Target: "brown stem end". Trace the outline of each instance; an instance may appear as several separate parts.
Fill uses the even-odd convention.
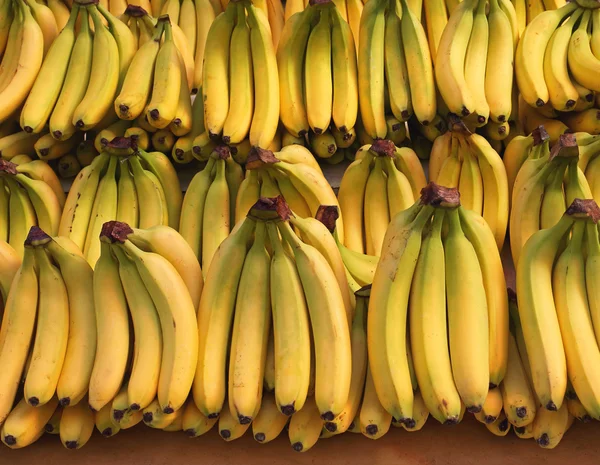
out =
[[[460,206],[460,195],[457,188],[450,188],[439,185],[434,182],[431,182],[421,190],[421,196],[420,200],[421,204],[425,205],[449,207],[451,208]]]
[[[333,233],[336,226],[336,222],[339,217],[339,211],[338,206],[334,205],[319,205],[315,218],[325,225],[330,232]]]

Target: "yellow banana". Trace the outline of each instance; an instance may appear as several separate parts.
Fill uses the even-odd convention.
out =
[[[421,392],[417,391],[415,395],[413,411],[413,418],[405,423],[399,423],[406,431],[413,432],[421,430],[425,424],[428,418],[430,413],[425,404]],[[396,423],[391,423],[395,426],[399,425]]]
[[[571,422],[566,401],[557,411],[552,411],[545,409],[540,409],[537,413],[533,423],[532,432],[534,440],[541,448],[552,449],[558,445],[562,439]]]
[[[163,429],[169,426],[175,417],[173,413],[165,413],[160,405],[158,399],[154,399],[152,403],[143,410],[143,422],[148,426],[155,429]]]
[[[490,107],[486,98],[486,66],[488,58],[488,46],[490,31],[486,14],[486,2],[479,2],[474,16],[473,23],[465,58],[465,81],[471,92],[474,104],[473,111],[476,115],[478,125],[485,125],[488,120],[490,112]]]
[[[423,3],[427,29],[427,35],[429,42],[430,52],[433,64],[435,65],[438,49],[442,33],[448,22],[449,11],[445,0],[433,0],[435,1],[423,2]]]
[[[62,414],[60,422],[60,439],[65,448],[73,450],[82,448],[88,442],[92,435],[95,424],[95,415],[93,411],[89,409],[87,402],[82,401],[75,405],[67,407],[62,410]]]
[[[247,431],[251,424],[240,424],[237,418],[232,414],[228,408],[225,408],[221,413],[218,419],[218,431],[221,438],[228,442],[238,439]]]
[[[591,17],[591,10],[586,10],[583,14],[580,22],[577,28],[571,36],[568,49],[568,60],[569,68],[575,80],[586,88],[596,91],[600,91],[600,87],[596,78],[600,72],[600,60],[592,52],[588,30]]]
[[[56,396],[44,405],[39,407],[33,407],[28,404],[25,399],[19,401],[10,413],[3,425],[0,434],[3,443],[12,449],[19,449],[27,446],[38,440],[44,432],[44,427],[50,419],[57,407],[58,404]]]
[[[467,209],[473,211],[479,215],[482,215],[484,198],[483,191],[483,179],[476,159],[468,147],[462,147],[459,150],[463,160],[460,171],[460,176],[458,186],[459,191],[461,195],[461,204]],[[461,144],[459,139],[459,144]]]
[[[485,401],[480,412],[476,413],[475,416],[479,422],[490,425],[499,420],[501,421],[507,419],[503,413],[503,399],[500,388],[496,387],[489,390]],[[504,419],[500,417],[504,415]]]
[[[209,419],[200,412],[193,399],[189,399],[186,403],[184,408],[182,420],[182,428],[188,437],[197,437],[210,431],[217,421],[217,418]]]
[[[60,431],[60,423],[62,415],[63,408],[59,405],[55,411],[50,419],[44,427],[44,431],[49,434],[57,435]]]
[[[274,394],[265,392],[262,399],[261,408],[252,423],[252,431],[255,440],[261,444],[265,444],[273,440],[279,436],[284,429],[288,422],[288,416],[282,414],[277,405],[275,399]]]
[[[383,168],[383,155],[375,158],[374,165],[369,175],[365,189],[364,216],[366,251],[367,255],[380,255],[382,245],[390,219],[387,191],[387,184],[386,175]]]
[[[366,384],[359,414],[360,428],[363,435],[371,439],[378,439],[388,432],[392,421],[392,417],[384,408],[381,404],[378,397],[373,380],[370,368],[367,366]]]
[[[288,429],[288,434],[292,449],[297,452],[305,452],[313,447],[318,440],[323,427],[323,420],[320,416],[320,411],[318,408],[314,397],[309,397],[303,408],[294,414],[290,421]]]
[[[10,178],[6,178],[5,182],[10,194],[8,206],[9,212],[8,221],[9,225],[8,232],[8,243],[15,251],[20,258],[24,253],[24,243],[31,227],[37,225],[37,220],[35,211],[31,201],[24,188],[21,187],[19,183]]]
[[[113,422],[111,414],[112,413],[111,404],[109,403],[104,407],[95,413],[95,424],[96,428],[102,436],[107,438],[115,435],[120,431],[120,427]]]
[[[411,91],[409,81],[409,75],[403,45],[403,41],[401,27],[401,20],[396,8],[390,8],[386,15],[385,20],[384,63],[390,106],[393,115],[400,121],[404,121],[408,120],[412,113],[412,108]],[[387,138],[390,138],[389,128]]]

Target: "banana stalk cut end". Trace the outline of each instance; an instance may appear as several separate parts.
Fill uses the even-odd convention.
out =
[[[112,243],[117,243],[115,242],[123,243],[126,241],[128,236],[133,233],[133,229],[127,224],[122,222],[116,221],[109,221],[104,223],[101,230],[100,239]]]
[[[541,144],[547,140],[549,140],[550,136],[542,124],[532,131],[533,143],[534,147]]]
[[[336,222],[339,217],[339,210],[337,205],[320,205],[315,216],[315,218],[325,225],[329,231],[333,234],[336,226]]]
[[[424,205],[430,205],[436,207],[441,207],[452,208],[460,206],[460,195],[457,188],[450,188],[439,185],[434,182],[431,182],[421,190],[421,195],[420,202]]]
[[[272,219],[270,220],[280,219],[284,221],[288,221],[292,214],[291,210],[282,195],[272,198],[262,197],[252,206],[248,214],[249,217],[264,220]]]
[[[137,5],[129,4],[128,4],[124,14],[128,15],[134,18],[141,17],[142,17],[148,14],[148,12],[142,7]]]
[[[594,223],[598,223],[600,219],[600,209],[597,204],[593,199],[575,199],[572,203],[567,209],[565,214],[571,216],[579,218],[590,218]]]
[[[9,161],[0,159],[0,173],[4,173],[12,175],[16,175],[17,173],[17,166],[16,164]]]
[[[272,151],[258,147],[253,147],[250,151],[246,163],[246,170],[252,170],[261,168],[265,165],[268,165],[280,162],[280,160],[276,158]]]
[[[40,228],[36,226],[32,226],[29,231],[28,235],[25,241],[25,246],[41,246],[51,241],[51,237],[47,234]],[[31,404],[31,398],[30,401]]]
[[[226,145],[218,145],[213,151],[211,155],[214,154],[217,159],[225,160],[229,158],[231,155],[231,149]]]
[[[376,156],[384,156],[393,157],[396,150],[396,147],[392,141],[382,139],[378,139],[374,141],[369,150]]]
[[[556,144],[552,147],[550,154],[549,160],[553,160],[555,157],[570,158],[570,157],[574,158],[579,156],[579,149],[576,138],[575,134],[571,133],[560,135],[558,140]]]

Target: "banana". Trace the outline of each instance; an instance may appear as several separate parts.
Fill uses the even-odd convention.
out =
[[[437,113],[435,78],[426,34],[420,21],[420,14],[413,13],[407,6],[407,2],[403,2],[404,7],[401,22],[402,41],[408,72],[412,105],[415,116],[422,125],[426,126],[433,121]]]
[[[460,176],[462,161],[460,155],[459,157],[460,147],[465,139],[461,135],[452,137],[449,156],[443,161],[440,168],[439,175],[435,178],[433,178],[436,183],[443,186],[453,188],[458,186],[460,180]]]
[[[308,121],[313,132],[318,135],[326,131],[329,126],[332,114],[333,96],[333,80],[331,63],[332,59],[332,32],[330,22],[331,8],[319,10],[317,14],[319,18],[316,25],[311,30],[306,49],[306,55],[304,67],[304,75],[305,97]],[[344,62],[345,67],[349,65]]]
[[[22,154],[29,154],[27,155],[35,156],[34,144],[40,139],[41,134],[29,134],[24,131],[21,131],[7,136],[0,139],[0,156],[6,160],[10,160],[15,156]]]
[[[583,244],[586,227],[586,221],[578,220],[574,225],[569,243],[558,259],[553,271],[552,281],[555,304],[566,356],[569,376],[571,382],[579,399],[592,418],[597,418],[600,413],[595,378],[597,376],[593,360],[599,356],[594,332],[589,315],[588,301],[585,278],[585,263],[583,248]]]
[[[98,330],[97,347],[89,388],[89,404],[92,409],[98,411],[110,404],[119,391],[125,373],[129,351],[129,313],[126,297],[120,279],[118,261],[113,255],[110,245],[102,240],[101,244],[102,252],[94,270],[93,284],[97,326]]]
[[[357,292],[356,305],[356,310],[351,328],[352,370],[350,393],[347,404],[340,414],[332,421],[326,422],[324,426],[327,431],[336,434],[340,434],[346,432],[354,418],[359,412],[366,378],[367,364],[366,317],[368,305],[368,293],[371,291],[363,289]]]
[[[118,160],[116,156],[111,156],[108,165],[107,171],[99,182],[90,217],[90,221],[87,231],[85,244],[83,251],[87,261],[93,268],[100,255],[100,242],[98,238],[102,229],[104,222],[115,219],[117,212],[118,198],[116,175],[116,171]]]
[[[486,428],[493,434],[497,436],[506,436],[510,431],[512,425],[508,421],[503,411],[501,411],[499,416],[494,422],[485,424]]]
[[[312,20],[316,13],[316,9],[308,9],[288,20],[277,51],[277,61],[279,73],[280,107],[280,116],[282,123],[290,134],[296,137],[303,137],[310,129],[304,97],[304,74],[305,53],[293,53],[299,50],[306,50]]]
[[[86,402],[82,401],[75,405],[67,407],[62,410],[62,414],[60,422],[60,438],[64,447],[72,450],[81,448],[88,442],[92,435],[95,424],[95,416],[94,412],[90,410]]]
[[[95,413],[95,424],[96,428],[103,437],[107,438],[111,437],[115,435],[120,431],[120,427],[113,422],[111,414],[112,413],[111,404],[109,403],[104,407]]]
[[[356,51],[351,27],[343,19],[338,9],[334,8],[331,12],[332,29],[331,50],[333,77],[333,90],[332,113],[331,117],[336,128],[342,133],[346,134],[355,127],[358,111],[358,89],[356,55]]]
[[[311,344],[307,304],[303,293],[301,278],[297,269],[295,261],[284,248],[275,225],[269,223],[267,226],[273,253],[271,261],[271,297],[273,320],[274,348],[275,364],[275,400],[279,410],[285,415],[289,416],[302,409],[306,401],[309,384],[311,357]]]
[[[514,430],[516,436],[522,439],[529,439],[533,438],[533,423],[530,424],[524,427],[517,427],[513,425],[513,432]]]
[[[568,60],[569,68],[575,80],[586,88],[596,91],[600,91],[600,87],[596,78],[600,72],[600,60],[593,54],[590,43],[590,36],[588,32],[591,16],[591,10],[586,10],[583,14],[580,22],[577,28],[571,36],[568,49]]]
[[[421,392],[417,391],[415,395],[413,411],[413,419],[407,422],[400,424],[405,430],[411,432],[420,431],[425,424],[429,416],[429,412],[424,402]],[[391,423],[395,426],[399,425],[396,423]]]
[[[72,178],[81,170],[81,166],[75,155],[71,154],[66,154],[59,159],[58,164],[58,172],[59,176],[63,179],[67,179]]]
[[[230,350],[228,398],[230,411],[242,425],[249,424],[260,409],[262,395],[263,377],[270,324],[270,268],[271,258],[267,250],[267,230],[264,222],[259,222],[256,227],[254,243],[247,254],[242,271],[238,288]],[[257,287],[256,282],[261,283]]]
[[[570,231],[574,220],[566,213],[557,224],[551,228],[537,232],[528,240],[521,253],[517,267],[517,277],[519,313],[533,380],[533,388],[542,405],[542,410],[538,409],[536,419],[542,411],[549,410],[555,411],[561,408],[567,383],[567,370],[564,350],[552,292],[552,266],[562,239]]]
[[[87,9],[82,9],[80,13],[81,25],[79,32],[75,40],[69,61],[63,85],[49,119],[49,131],[56,140],[66,140],[75,133],[76,129],[72,122],[75,109],[84,98],[90,78],[93,58],[93,35],[90,30]]]
[[[515,338],[512,333],[509,333],[508,340],[508,361],[506,374],[500,387],[502,393],[503,405],[504,411],[509,421],[515,428],[528,426],[533,422],[536,414],[536,402],[530,387],[526,371],[521,360]]]
[[[440,39],[436,60],[435,76],[439,91],[449,110],[460,116],[467,116],[475,110],[475,101],[465,79],[465,59],[473,25],[473,12],[478,2],[474,0],[468,0],[460,3],[452,13]]]
[[[135,341],[135,350],[132,369],[126,392],[128,400],[127,408],[135,411],[146,408],[156,396],[160,370],[162,349],[162,338],[160,321],[156,309],[135,265],[119,247],[113,249],[115,255],[119,262],[119,274],[132,319]]]
[[[461,166],[458,187],[461,197],[461,204],[465,208],[474,212],[478,215],[482,215],[484,198],[483,191],[483,179],[476,159],[471,151],[467,148],[460,150],[463,160]]]
[[[465,81],[472,94],[474,104],[473,111],[476,115],[478,125],[485,125],[488,120],[490,112],[490,107],[486,98],[486,68],[488,57],[488,53],[490,29],[488,23],[488,19],[485,13],[486,6],[485,2],[480,1],[474,14],[473,24],[466,52],[465,61]]]
[[[66,286],[59,270],[51,262],[47,251],[43,247],[37,246],[37,237],[30,234],[29,238],[36,248],[36,261],[39,272],[39,293],[38,314],[36,332],[32,355],[32,361],[27,371],[24,388],[24,397],[30,405],[37,407],[48,403],[54,396],[65,358],[69,331],[69,304]]]
[[[490,425],[499,420],[502,421],[507,419],[503,412],[503,399],[500,388],[496,387],[489,390],[485,401],[480,412],[475,414],[476,419],[482,423]]]
[[[38,3],[33,0],[25,0],[24,6],[29,7],[34,18],[41,30],[43,35],[44,43],[43,51],[45,57],[48,53],[50,48],[58,34],[58,29],[56,21],[52,12],[45,4]]]
[[[408,364],[406,346],[406,328],[409,293],[421,244],[421,232],[434,211],[431,207],[417,204],[397,215],[390,224],[383,245],[381,259],[374,277],[369,306],[367,330],[370,368],[377,393],[383,407],[398,421],[404,421],[412,417],[413,392]],[[388,330],[394,327],[393,336]],[[403,269],[403,273],[395,273],[399,269]]]
[[[238,439],[247,431],[251,424],[240,424],[237,418],[232,414],[228,408],[225,408],[221,413],[218,420],[218,431],[221,438],[228,442]]]
[[[54,397],[44,405],[39,407],[33,407],[28,404],[25,399],[19,401],[6,419],[2,427],[0,434],[3,443],[12,449],[19,449],[27,446],[38,440],[44,434],[44,427],[50,419],[57,407],[57,399]]]
[[[71,12],[67,25],[52,44],[42,65],[21,112],[20,125],[27,132],[40,133],[48,121],[48,120],[58,98],[64,81],[75,40],[75,23],[80,7],[76,5]]]
[[[545,53],[543,65],[544,77],[549,93],[549,98],[553,108],[560,111],[568,111],[573,109],[579,99],[579,94],[570,77],[567,59],[570,39],[573,32],[573,28],[583,13],[581,10],[576,10],[565,23],[557,28],[552,35],[548,43]]]
[[[258,200],[260,196],[261,185],[260,184],[259,171],[246,171],[246,175],[240,186],[237,198],[236,197],[235,218],[235,223],[236,225],[242,221],[248,213],[250,209]]]
[[[398,121],[405,121],[409,119],[412,113],[411,89],[410,89],[408,69],[402,42],[401,20],[396,8],[390,8],[385,17],[384,65],[385,69],[385,79],[386,79],[391,111]],[[386,137],[390,138],[389,124],[388,127],[388,133]]]
[[[0,255],[2,262],[2,267],[0,267],[0,297],[2,304],[6,303],[12,282],[22,263],[22,259],[10,245],[8,242],[0,241]]]
[[[566,17],[576,9],[576,5],[568,3],[556,10],[549,10],[535,17],[524,31],[517,47],[515,58],[515,73],[518,87],[525,102],[533,107],[541,107],[549,102],[550,96],[544,77],[544,66],[543,66],[545,51],[553,33]]]
[[[513,35],[510,21],[497,0],[491,0],[488,17],[489,31],[489,42],[485,78],[485,94],[490,110],[490,118],[497,123],[502,123],[507,121],[511,113],[511,109],[514,68],[513,70],[514,46],[513,40],[508,39]]]
[[[565,200],[565,194],[563,188],[563,183],[565,176],[565,172],[567,169],[567,165],[565,164],[549,177],[548,181],[543,194],[544,196],[542,202],[540,213],[540,229],[546,229],[552,227],[560,220],[560,218],[566,209]]]
[[[200,134],[205,132],[204,123],[204,105],[201,97],[194,98],[191,110],[192,121],[192,125],[189,133],[182,137],[179,137],[175,143],[172,153],[173,160],[179,163],[184,163],[193,159],[193,154],[192,150],[194,141]]]
[[[373,279],[379,259],[379,257],[366,255],[351,250],[340,243],[336,240],[339,249],[345,266],[352,277],[358,282],[359,286],[365,286],[372,283]]]
[[[203,64],[207,39],[208,34],[212,23],[217,15],[221,12],[220,5],[218,13],[214,10],[210,0],[194,0],[196,27],[196,37],[194,46],[195,50],[194,61],[195,63],[194,76],[192,84],[192,93],[201,93],[203,73]]]
[[[116,220],[127,224],[134,228],[138,226],[139,204],[134,179],[130,171],[128,160],[121,160],[119,168],[119,177],[117,187],[117,207]]]
[[[597,108],[589,108],[589,109],[576,113],[564,115],[561,116],[561,121],[568,126],[571,131],[580,132],[585,132],[593,134],[597,134],[600,133],[600,113]]]
[[[552,449],[559,444],[571,421],[569,417],[568,407],[566,401],[557,411],[552,411],[545,409],[540,409],[536,415],[533,425],[532,431],[535,442],[541,447],[547,449]]]
[[[131,125],[131,121],[118,119],[115,122],[104,128],[98,132],[94,140],[94,147],[99,153],[107,149],[108,144],[116,137],[124,137],[126,131]]]
[[[305,147],[297,145],[290,146],[284,147],[277,154],[277,158],[281,161],[293,164],[305,164],[310,166],[322,174],[323,174],[319,164],[311,152]]]
[[[591,417],[585,409],[585,408],[581,403],[577,397],[567,397],[566,400],[568,410],[570,415],[583,423],[588,423],[592,421]]]
[[[162,360],[158,388],[158,398],[164,413],[171,413],[182,407],[187,397],[192,384],[198,353],[198,334],[195,327],[195,308],[191,297],[183,280],[173,265],[165,258],[158,254],[145,252],[135,246],[131,241],[126,240],[121,246],[134,262],[158,312],[161,321],[163,345]]]
[[[311,396],[307,400],[303,408],[293,415],[290,421],[288,429],[288,435],[292,449],[297,452],[305,452],[313,447],[318,440],[323,427],[323,420],[320,416],[320,411],[317,406],[315,398]]]
[[[13,23],[18,23],[17,18],[15,18],[15,12],[13,6],[11,2],[4,2],[0,10],[0,55],[4,55],[6,51],[10,33],[10,29]]]
[[[385,116],[384,90],[385,86],[385,21],[386,3],[381,0],[377,0],[366,4],[361,19],[358,46],[358,53],[359,105],[361,116],[361,120],[367,134],[373,138],[385,138],[387,131]]]
[[[202,95],[205,111],[205,126],[209,135],[215,137],[221,134],[228,113],[230,93],[229,82],[229,61],[230,41],[235,24],[236,8],[234,4],[230,4],[223,14],[216,17],[211,26],[206,39],[203,68],[202,87]]]
[[[284,429],[288,422],[288,416],[281,413],[277,405],[273,394],[264,392],[261,407],[252,424],[252,431],[255,440],[261,444],[265,444],[273,440],[279,436]]]
[[[172,423],[175,418],[173,413],[166,414],[163,410],[159,403],[158,399],[155,399],[150,405],[143,410],[143,422],[148,426],[155,429],[163,429],[167,427]]]
[[[52,188],[46,182],[30,178],[24,174],[19,173],[15,175],[15,180],[24,187],[36,213],[38,226],[49,234],[57,234],[61,213],[61,207],[58,199]]]
[[[424,11],[426,20],[427,36],[429,41],[430,53],[432,59],[432,63],[435,64],[439,45],[442,33],[448,22],[449,12],[445,0],[433,0],[435,1],[424,2]]]
[[[423,240],[412,283],[409,302],[410,338],[415,372],[424,403],[433,417],[443,424],[457,423],[460,413],[461,401],[453,379],[448,348],[448,336],[446,324],[445,260],[441,234],[445,213],[442,209],[436,211],[432,227]]]
[[[59,405],[55,411],[50,419],[44,427],[44,431],[49,434],[57,435],[60,431],[60,423],[62,415],[63,408]]]
[[[275,176],[275,180],[280,191],[286,202],[295,215],[301,218],[309,218],[313,216],[307,203],[296,188],[293,185],[288,177],[284,176]]]
[[[140,229],[145,229],[157,225],[164,224],[164,217],[169,213],[164,211],[166,208],[162,200],[165,194],[161,184],[154,181],[156,177],[152,178],[153,173],[143,168],[139,158],[134,156],[129,159],[129,163],[131,167],[136,191],[139,199],[143,199],[139,204],[139,225]]]
[[[273,330],[271,330],[268,340],[267,348],[267,352],[265,361],[264,376],[263,382],[265,391],[263,392],[268,392],[273,393],[275,389],[275,358],[274,339]]]
[[[327,159],[332,157],[338,149],[335,138],[329,130],[323,132],[310,137],[310,144],[313,151],[316,156],[323,159]]]
[[[45,5],[38,4],[34,1],[29,0],[33,5],[22,2],[17,3],[21,12],[22,21],[20,25],[21,31],[17,32],[22,38],[16,38],[20,44],[20,49],[14,51],[13,65],[0,74],[0,100],[3,104],[0,110],[0,121],[5,121],[18,109],[25,100],[35,81],[37,75],[42,65],[44,50],[55,37],[46,37],[30,11],[30,5],[36,13],[42,8],[47,9]],[[53,16],[48,9],[52,21],[54,21],[54,35],[56,35],[56,24]]]
[[[383,156],[376,156],[373,168],[370,173],[365,188],[365,194],[364,209],[366,253],[369,255],[380,255],[381,248],[390,219],[387,191],[387,181],[383,166]]]
[[[177,229],[179,225],[180,216],[182,201],[182,191],[177,173],[167,156],[160,152],[149,152],[139,151],[140,156],[146,166],[158,179],[164,193],[168,215],[168,224],[172,229]]]
[[[37,224],[36,213],[27,193],[19,184],[10,178],[5,178],[6,185],[10,194],[8,206],[9,211],[8,222],[8,243],[15,251],[20,258],[24,253],[24,243],[31,227]]]
[[[145,111],[149,123],[156,128],[163,129],[167,127],[174,119],[176,115],[181,87],[182,79],[181,75],[183,72],[180,61],[180,56],[176,45],[173,39],[173,33],[170,21],[165,21],[164,31],[164,41],[161,45],[157,54],[154,69],[154,74],[152,91],[150,99]]]
[[[246,20],[244,5],[240,4],[237,7],[237,23],[232,33],[230,47],[230,63],[229,74],[231,93],[228,112],[223,129],[223,142],[227,144],[237,144],[246,138],[251,126],[254,109],[254,82],[250,30]]]
[[[262,103],[255,106],[249,136],[251,145],[264,148],[268,148],[274,140],[278,127],[280,103],[279,94],[279,82],[276,56],[270,33],[268,21],[258,13],[257,8],[250,4],[246,6],[248,25],[250,29],[250,37],[255,88],[255,101]]]
[[[509,194],[509,202],[512,203],[512,196],[513,188],[518,172],[523,164],[527,159],[533,146],[534,142],[533,136],[516,136],[507,145],[504,152],[503,161],[507,175]]]
[[[107,28],[102,25],[101,16],[96,6],[92,5],[87,9],[93,20],[94,27],[93,56],[89,82],[84,96],[75,109],[72,118],[72,124],[80,130],[86,131],[96,126],[111,109],[119,81],[120,64],[119,50],[116,40]]]
[[[449,231],[444,240],[444,249],[446,265],[452,272],[446,273],[449,343],[453,374],[457,389],[468,410],[473,413],[480,411],[486,399],[490,379],[489,362],[489,328],[486,293],[482,271],[475,248],[464,234],[460,221],[459,213],[456,209],[448,212]],[[470,336],[467,340],[460,336],[469,331]]]
[[[0,335],[1,342],[0,349],[0,360],[4,368],[0,374],[0,422],[4,423],[12,408],[26,362],[35,326],[38,300],[38,278],[35,268],[36,260],[33,248],[28,243],[23,258],[23,262],[13,279],[10,292],[6,298]]]
[[[193,399],[189,399],[186,403],[183,413],[182,422],[182,428],[188,437],[197,437],[210,431],[217,421],[217,418],[209,419],[200,412]]]
[[[366,383],[359,415],[360,429],[363,435],[371,439],[378,439],[388,432],[392,421],[392,417],[384,408],[381,404],[377,395],[370,368],[367,366]]]

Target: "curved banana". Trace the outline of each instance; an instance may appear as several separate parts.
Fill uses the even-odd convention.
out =
[[[486,3],[481,1],[478,5],[474,15],[473,24],[466,52],[465,61],[465,72],[464,72],[466,84],[470,88],[474,103],[474,107],[473,111],[476,115],[478,125],[485,125],[488,119],[490,111],[490,107],[486,98],[486,68],[488,57],[489,37],[490,31],[486,14]]]
[[[378,439],[388,432],[392,422],[392,417],[389,412],[384,409],[378,397],[373,380],[370,368],[367,368],[366,382],[362,401],[359,414],[360,429],[363,435],[371,439]]]
[[[303,408],[293,415],[288,426],[288,435],[292,449],[297,452],[305,452],[313,447],[319,439],[323,426],[323,421],[320,415],[320,411],[317,406],[315,398],[311,396],[307,400]]]
[[[203,74],[203,65],[205,53],[205,48],[209,31],[215,18],[221,11],[220,5],[218,13],[214,10],[210,0],[195,0],[196,35],[195,53],[194,58],[195,65],[192,89],[192,93],[201,94]]]
[[[364,216],[365,242],[365,250],[368,255],[380,255],[382,245],[390,219],[387,191],[387,182],[382,159],[385,155],[381,156],[377,155],[375,159],[373,168],[370,173],[365,187]]]
[[[259,411],[252,423],[252,432],[255,440],[261,444],[265,444],[277,438],[284,429],[288,422],[289,417],[281,413],[275,401],[274,393],[264,392],[260,410]]]
[[[89,409],[87,403],[82,401],[72,406],[67,407],[63,409],[60,421],[60,438],[64,447],[71,450],[79,449],[85,445],[91,437],[95,426],[95,415],[93,411]]]
[[[202,414],[192,399],[191,399],[186,402],[184,412],[183,410],[182,424],[182,428],[188,437],[197,437],[210,431],[217,421],[217,418],[209,419]]]
[[[39,407],[33,407],[28,404],[25,399],[19,401],[7,417],[0,432],[2,442],[12,449],[19,449],[27,446],[35,442],[43,435],[45,426],[52,416],[57,407],[58,403],[56,397],[54,397],[44,405]]]
[[[577,28],[571,36],[568,49],[568,59],[569,69],[576,81],[588,89],[596,91],[600,91],[600,85],[597,81],[597,78],[600,73],[600,59],[595,56],[592,52],[588,30],[591,17],[591,10],[586,10],[583,14],[580,22]]]
[[[21,187],[19,183],[10,178],[6,178],[5,183],[9,192],[9,201],[8,206],[9,214],[7,218],[9,224],[8,231],[8,243],[15,251],[20,258],[24,253],[24,243],[31,227],[38,224],[35,211],[32,203],[24,188]]]

